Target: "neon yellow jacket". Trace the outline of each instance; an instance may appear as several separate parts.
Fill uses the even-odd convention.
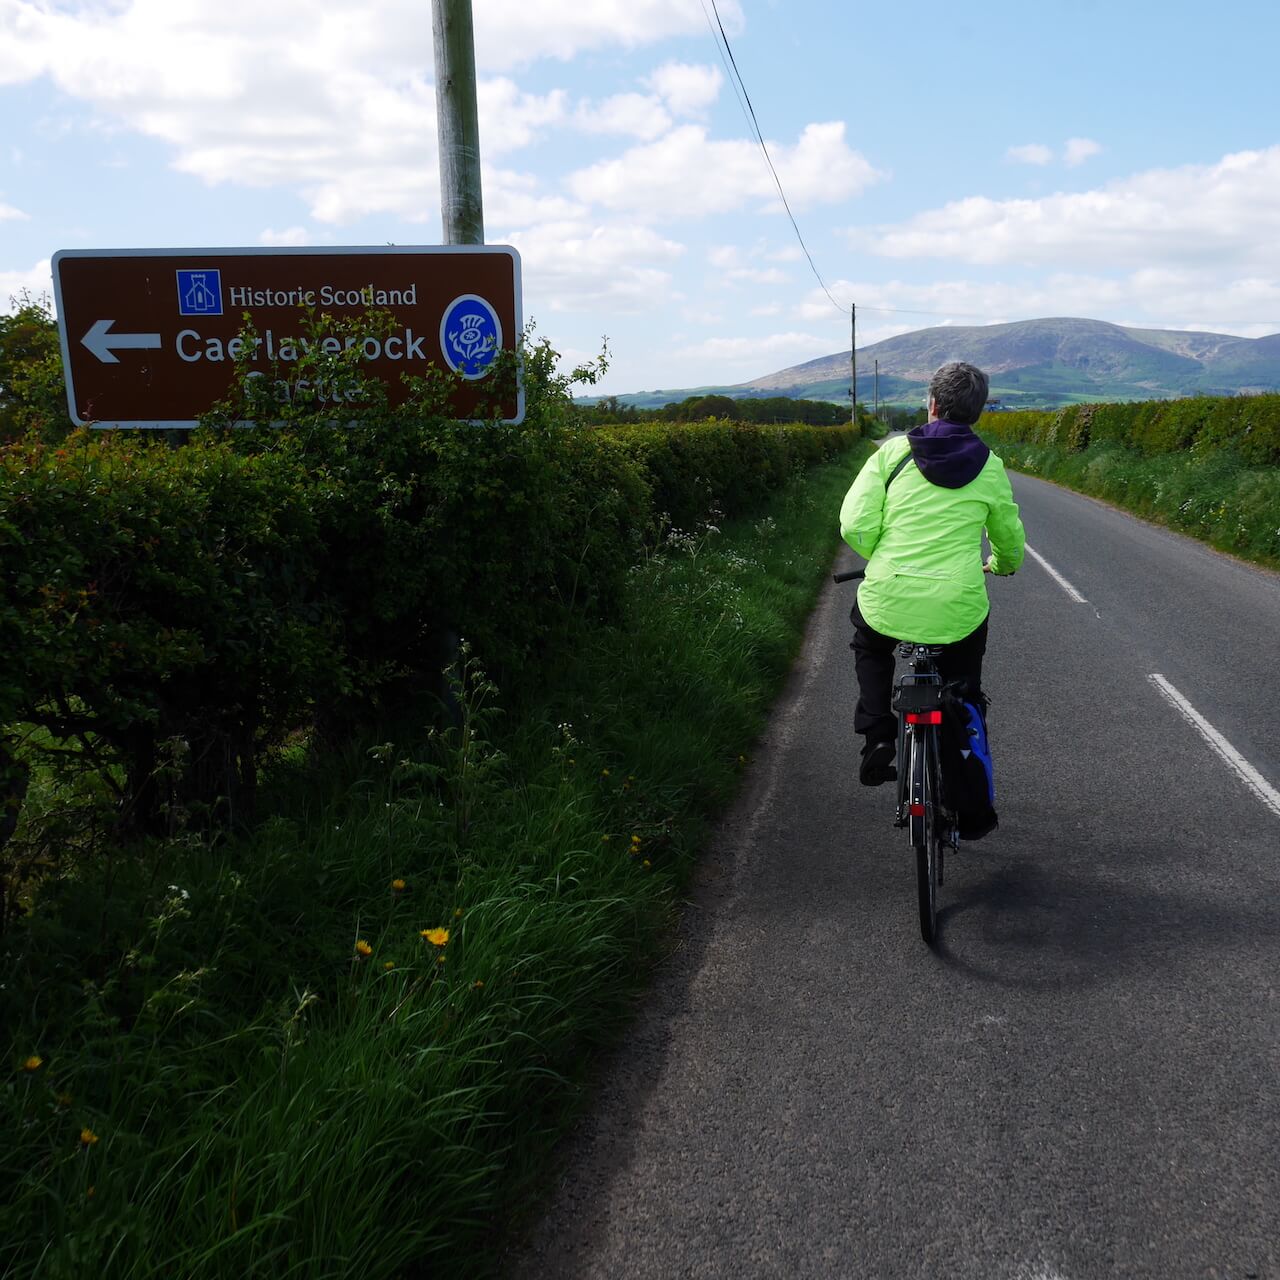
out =
[[[903,437],[889,440],[864,464],[843,502],[840,514],[841,535],[851,548],[869,561],[858,595],[858,608],[874,629],[900,640],[939,644],[963,639],[980,625],[989,612],[980,539],[985,527],[990,543],[992,572],[1005,575],[1015,572],[1024,557],[1025,535],[1002,460],[988,451],[969,429],[934,422]],[[886,489],[888,476],[909,451],[915,454]],[[963,454],[968,466],[947,468]]]

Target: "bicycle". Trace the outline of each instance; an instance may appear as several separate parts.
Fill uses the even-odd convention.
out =
[[[906,828],[915,857],[920,930],[923,940],[932,947],[937,937],[937,892],[944,879],[944,849],[959,850],[957,817],[944,805],[941,775],[941,727],[943,712],[943,682],[935,664],[942,647],[903,641],[895,651],[910,667],[896,678],[891,706],[899,713],[897,802],[895,828]],[[833,575],[837,584],[865,577],[862,569]]]

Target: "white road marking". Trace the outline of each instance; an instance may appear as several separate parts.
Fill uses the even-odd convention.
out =
[[[1169,681],[1159,674],[1150,674],[1149,679],[1172,706],[1194,727],[1199,731],[1209,744],[1237,774],[1247,787],[1275,816],[1280,817],[1280,793],[1232,745],[1219,731],[1206,720]]]
[[[1025,550],[1062,588],[1071,599],[1078,603],[1088,603],[1085,597],[1067,580],[1037,552],[1028,545]]]

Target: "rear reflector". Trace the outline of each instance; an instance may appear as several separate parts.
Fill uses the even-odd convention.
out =
[[[942,710],[935,709],[921,712],[908,712],[905,717],[908,724],[940,725],[942,721]]]
[[[915,817],[921,817],[925,815],[925,804],[913,803],[909,807],[909,815]]]

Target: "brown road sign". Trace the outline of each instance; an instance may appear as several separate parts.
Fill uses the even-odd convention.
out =
[[[247,355],[249,374],[271,379],[273,395],[282,403],[301,393],[340,400],[343,392],[300,382],[290,367],[304,347],[304,307],[354,321],[371,309],[389,313],[395,321],[390,333],[342,340],[361,347],[363,372],[384,380],[392,405],[406,397],[401,375],[424,376],[433,365],[460,375],[452,403],[460,419],[492,414],[486,381],[495,352],[514,348],[522,328],[520,257],[506,246],[360,247],[356,248],[112,250],[66,250],[53,256],[53,275],[70,415],[77,425],[155,428],[188,427],[233,389],[236,359]],[[514,423],[524,418],[524,391],[520,384],[501,403],[501,417]],[[240,337],[247,315],[258,338],[248,350]]]

